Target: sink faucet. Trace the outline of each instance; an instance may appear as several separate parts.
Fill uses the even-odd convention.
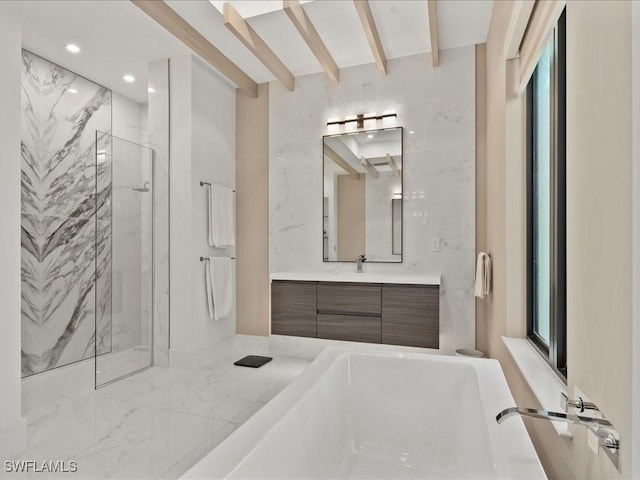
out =
[[[357,273],[363,273],[363,264],[366,260],[366,258],[364,254],[363,255],[359,255],[357,258]]]

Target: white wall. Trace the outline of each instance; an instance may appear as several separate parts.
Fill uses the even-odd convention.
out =
[[[21,29],[19,23],[0,11],[0,63],[2,70],[0,77],[0,103],[2,110],[0,117],[0,206],[0,224],[2,228],[0,239],[0,303],[2,307],[2,319],[0,333],[0,446],[0,460],[4,461],[22,452],[26,447],[26,423],[21,414],[21,372],[20,368],[21,322],[21,221],[20,217],[21,205],[21,168],[20,155],[21,133]]]
[[[632,404],[637,406],[640,402],[640,5],[635,1],[632,5],[632,59],[633,111],[632,115],[633,129],[633,142],[632,165],[633,175],[632,182],[633,196],[632,200],[633,220],[632,246],[633,250],[632,309]],[[632,409],[632,448],[631,452],[632,460],[631,473],[633,477],[640,477],[640,412],[636,409]]]
[[[112,92],[112,135],[135,143],[142,144],[143,125],[146,119],[142,117],[149,113],[146,104],[141,104],[125,97],[115,92]]]
[[[401,178],[390,171],[381,171],[377,179],[371,175],[366,175],[365,199],[366,213],[366,251],[367,261],[399,261],[402,256],[392,254],[392,202],[393,194],[401,191]]]
[[[433,69],[424,54],[389,61],[389,76],[381,78],[374,64],[341,69],[341,83],[334,85],[321,73],[296,78],[296,91],[290,92],[276,82],[270,83],[270,271],[300,271],[355,270],[352,263],[322,263],[322,141],[328,119],[366,112],[382,112],[394,109],[398,115],[397,124],[404,127],[404,191],[410,195],[404,203],[404,264],[366,264],[367,271],[441,273],[443,277],[440,306],[441,328],[441,348],[446,351],[475,346],[475,312],[473,292],[475,245],[475,48],[471,46],[443,51],[440,67]],[[431,238],[442,238],[442,252],[431,252]]]
[[[638,478],[638,471],[631,469],[638,447],[631,432],[637,403],[632,391],[632,374],[639,344],[634,339],[632,276],[634,198],[632,194],[633,161],[632,64],[638,53],[632,49],[632,2],[570,1],[566,5],[567,33],[567,317],[568,393],[574,397],[576,388],[595,403],[621,434],[621,474],[604,454],[592,454],[587,444],[587,430],[579,426],[571,426],[572,439],[558,436],[549,423],[536,420],[525,422],[549,478]],[[483,222],[487,232],[482,244],[494,252],[494,293],[489,301],[479,303],[484,344],[491,357],[499,359],[517,403],[521,407],[540,408],[531,390],[502,344],[501,335],[523,335],[526,326],[524,270],[516,261],[525,259],[523,190],[511,186],[523,184],[523,172],[513,165],[524,165],[526,159],[521,148],[524,120],[522,98],[512,99],[508,79],[514,64],[505,61],[505,52],[516,2],[495,2],[487,45],[487,167],[484,188],[487,193]]]
[[[192,212],[191,261],[195,267],[192,271],[192,298],[194,320],[200,325],[191,334],[190,344],[200,341],[203,346],[235,334],[235,307],[228,318],[213,323],[208,317],[206,303],[204,277],[204,265],[198,259],[199,255],[210,256],[234,256],[234,248],[222,249],[213,249],[207,245],[207,189],[199,185],[199,181],[206,181],[230,188],[235,188],[235,113],[236,97],[235,88],[212,72],[210,68],[194,58],[192,65],[192,187]]]
[[[207,189],[198,184],[202,180],[231,188],[235,188],[235,110],[236,90],[194,57],[171,59],[172,146],[171,241],[171,354],[194,352],[235,333],[235,309],[229,317],[214,323],[208,318],[204,279],[204,264],[198,260],[200,256],[233,256],[233,249],[213,249],[207,245]]]
[[[631,2],[599,2],[581,1],[567,3],[567,290],[567,355],[569,392],[575,386],[585,393],[617,428],[622,438],[631,439],[630,415],[637,406],[631,403],[632,301],[631,284],[632,234],[632,114],[631,103],[632,93]],[[573,444],[577,462],[575,473],[578,478],[617,478],[611,463],[588,453],[585,429],[575,429]],[[621,445],[622,477],[630,475],[631,457],[631,443]],[[601,58],[595,75],[593,58]]]

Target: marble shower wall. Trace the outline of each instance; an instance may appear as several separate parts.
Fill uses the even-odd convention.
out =
[[[111,251],[110,228],[111,208],[109,199],[111,195],[110,160],[108,139],[111,128],[112,92],[107,89],[30,53],[23,50],[22,114],[22,376],[31,375],[93,356],[96,341],[99,354],[111,351]],[[97,264],[99,297],[95,298],[94,279]],[[106,152],[96,160],[96,131],[105,132],[97,137],[97,150]],[[97,309],[97,330],[94,322]],[[98,208],[96,221],[96,201]]]
[[[153,364],[164,368],[169,366],[169,237],[170,226],[169,221],[169,176],[170,166],[169,143],[169,97],[169,60],[159,60],[149,64],[148,71],[149,86],[155,90],[149,94],[148,111],[148,122],[143,137],[143,143],[154,150],[154,167],[152,184],[154,189],[154,220],[152,237],[154,254],[153,309]],[[143,289],[151,287],[143,284]]]
[[[403,264],[365,264],[366,271],[442,273],[440,312],[441,351],[451,352],[457,348],[475,346],[475,305],[473,293],[475,244],[475,48],[471,46],[441,51],[441,65],[432,69],[425,54],[389,60],[389,75],[381,78],[374,64],[341,69],[339,85],[334,84],[323,74],[315,74],[296,78],[296,91],[290,92],[276,81],[270,84],[269,117],[270,179],[270,271],[355,271],[354,263],[322,263],[322,141],[328,119],[361,113],[394,110],[398,114],[397,125],[404,127],[404,219]],[[432,238],[441,238],[441,252],[432,252],[430,246]]]
[[[147,306],[151,300],[150,284],[147,280],[151,271],[151,238],[150,233],[151,215],[149,195],[138,192],[132,188],[143,186],[145,181],[151,181],[149,152],[146,148],[139,146],[142,142],[142,134],[147,113],[143,105],[113,92],[112,99],[112,208],[113,212],[111,224],[112,246],[112,353],[138,347],[149,347],[148,334],[143,334],[143,328],[147,332],[151,313]]]

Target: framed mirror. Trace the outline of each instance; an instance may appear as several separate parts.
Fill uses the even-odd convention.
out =
[[[323,136],[323,261],[328,262],[355,262],[360,255],[365,255],[367,262],[402,263],[403,201],[403,127],[379,129]]]

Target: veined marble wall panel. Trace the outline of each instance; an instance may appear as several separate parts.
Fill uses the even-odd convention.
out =
[[[109,133],[111,129],[111,91],[28,52],[23,51],[22,115],[22,375],[26,376],[87,358],[94,354],[96,338],[99,353],[105,353],[111,350],[111,270],[110,211],[111,179]],[[97,330],[95,326],[96,297],[93,283],[98,265]],[[99,154],[96,164],[96,149]]]

